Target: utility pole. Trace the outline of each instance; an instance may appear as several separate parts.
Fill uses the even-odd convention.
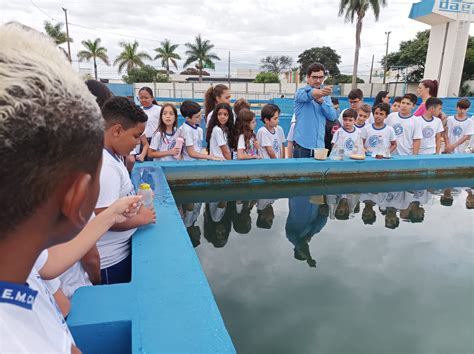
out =
[[[388,51],[389,43],[389,39],[391,32],[392,31],[389,31],[384,33],[387,35],[386,49],[386,53],[384,63],[384,69],[383,84],[387,83],[386,82],[386,73],[388,69],[387,66],[388,60],[387,62]]]
[[[371,85],[372,81],[372,76],[374,61],[374,55],[373,53],[372,59],[370,73],[369,82]]]
[[[230,88],[230,50],[228,53],[228,84]]]
[[[67,9],[66,8],[62,8],[65,14],[66,32],[67,36],[68,52],[69,61],[72,62],[71,52],[70,45],[70,39],[68,27]]]

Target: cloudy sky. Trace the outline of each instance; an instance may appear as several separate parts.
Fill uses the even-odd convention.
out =
[[[71,49],[75,67],[90,68],[90,64],[77,62],[76,55],[81,48],[80,41],[100,37],[112,61],[120,51],[118,44],[121,40],[129,41],[138,40],[141,48],[154,57],[153,49],[160,46],[160,41],[166,38],[180,45],[177,52],[184,58],[184,43],[193,41],[195,35],[200,34],[215,45],[214,51],[221,59],[212,75],[226,75],[228,52],[231,51],[231,69],[240,68],[258,69],[260,59],[267,55],[289,55],[296,61],[299,54],[306,49],[318,46],[331,46],[342,58],[340,68],[343,73],[351,73],[352,69],[355,31],[355,25],[348,23],[338,16],[338,0],[238,0],[190,0],[134,1],[116,0],[112,1],[98,0],[2,0],[1,22],[18,21],[42,31],[44,20],[64,22],[64,13],[61,8],[67,8],[70,25],[70,35],[74,40]],[[364,21],[359,69],[360,74],[367,74],[370,70],[371,57],[374,53],[376,64],[385,53],[386,31],[391,31],[389,51],[397,51],[400,41],[413,38],[417,31],[429,28],[428,26],[409,19],[408,16],[413,0],[387,0],[388,6],[382,9],[379,19],[376,23],[372,12],[367,15]],[[119,78],[116,67],[101,65],[99,67],[99,77]],[[151,64],[158,67],[160,62],[156,61]],[[180,71],[184,61],[180,61]]]

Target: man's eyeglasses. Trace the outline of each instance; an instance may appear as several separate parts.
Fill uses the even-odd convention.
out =
[[[310,76],[311,79],[316,80],[322,80],[326,77],[324,76]]]
[[[361,101],[358,99],[356,100],[349,100],[349,102],[351,105],[359,103]]]

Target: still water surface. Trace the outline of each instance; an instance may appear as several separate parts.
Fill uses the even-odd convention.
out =
[[[203,203],[180,202],[179,192],[175,195],[189,234],[238,353],[474,353],[474,227],[474,199],[471,188],[464,188],[432,189],[380,193],[308,195],[279,199],[274,194],[268,199],[253,200],[251,195],[238,195],[243,201],[218,201]]]

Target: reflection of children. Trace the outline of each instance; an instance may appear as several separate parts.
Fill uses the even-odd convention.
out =
[[[212,243],[215,248],[220,248],[225,246],[228,240],[231,228],[231,216],[229,211],[232,209],[228,207],[229,203],[222,201],[220,202],[209,203],[205,205],[204,220],[204,236],[208,242]]]
[[[467,209],[474,209],[474,196],[471,188],[470,188],[466,190],[467,194],[466,198],[466,202],[465,204]]]
[[[385,221],[385,227],[391,229],[395,229],[399,227],[400,221],[399,217],[397,215],[397,209],[396,209],[392,207],[388,207],[386,208]]]
[[[250,214],[252,209],[255,204],[255,201],[236,201],[235,206],[235,211],[232,220],[233,228],[237,233],[242,234],[246,234],[250,232],[252,223]]]
[[[423,222],[424,218],[425,211],[423,207],[422,208],[419,202],[411,202],[408,208],[408,220],[413,223],[419,223]]]
[[[365,224],[367,224],[371,225],[375,223],[376,219],[376,213],[374,209],[373,209],[376,204],[371,200],[364,200],[364,207],[362,211],[362,219],[364,223]]]
[[[274,218],[274,212],[272,204],[273,204],[275,200],[263,199],[257,201],[257,212],[258,216],[256,224],[258,228],[266,229],[270,229],[272,226]]]
[[[194,225],[200,215],[202,203],[191,203],[182,205],[183,215],[183,221],[186,228],[189,236],[194,248],[198,246],[200,242],[201,231],[198,225]]]
[[[452,206],[453,204],[454,199],[451,192],[451,189],[447,189],[443,191],[443,193],[440,198],[440,204],[443,206]]]

